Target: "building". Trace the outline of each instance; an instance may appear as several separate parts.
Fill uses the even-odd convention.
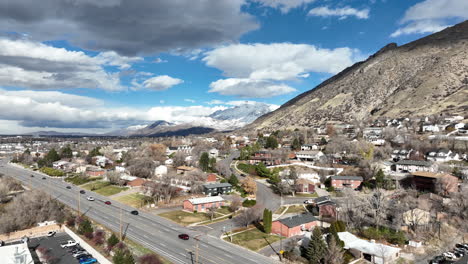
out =
[[[349,188],[356,189],[360,186],[363,180],[363,178],[359,176],[340,176],[336,175],[338,176],[331,176],[331,186],[337,189]]]
[[[438,150],[434,150],[427,153],[427,160],[434,161],[443,162],[455,160],[460,160],[460,158],[459,154],[455,153],[454,154],[451,150],[445,149],[442,149]]]
[[[163,165],[159,165],[159,166],[155,168],[155,176],[158,177],[162,177],[167,175],[168,171],[168,170],[167,166]]]
[[[392,159],[397,160],[399,160],[408,159],[410,155],[413,150],[400,149],[397,149],[393,150],[391,155]]]
[[[331,200],[330,196],[324,196],[314,199],[313,205],[316,209],[318,211],[318,215],[321,217],[327,217],[336,218],[337,216],[336,203]]]
[[[228,183],[213,183],[209,184],[204,184],[203,187],[203,192],[205,195],[214,196],[222,194],[226,194],[231,192],[232,190],[232,185]]]
[[[131,181],[127,182],[127,184],[126,185],[130,187],[139,187],[143,186],[144,183],[147,182],[147,181],[141,178],[136,178],[138,179],[135,179]]]
[[[212,173],[208,174],[207,177],[206,182],[209,183],[213,183],[217,182],[217,178],[216,174]]]
[[[196,170],[196,168],[194,167],[184,166],[180,166],[178,167],[177,168],[177,174],[182,174],[186,175],[185,174],[194,170]]]
[[[421,191],[425,191],[436,192],[436,191],[441,192],[445,195],[448,195],[449,193],[458,192],[458,178],[452,175],[448,174],[443,174],[421,171],[411,173],[413,179],[413,183],[416,188]]]
[[[410,172],[425,171],[433,171],[433,168],[431,162],[418,160],[400,160],[395,163],[395,171],[398,172],[406,172],[412,173]]]
[[[96,167],[86,167],[86,169],[85,173],[87,176],[94,177],[101,177],[105,175],[106,171],[103,169]]]
[[[1,264],[34,264],[34,262],[31,254],[29,250],[28,245],[26,241],[20,241],[22,242],[15,243],[10,245],[0,246],[0,257],[2,260]]]
[[[305,144],[301,145],[301,151],[319,150],[317,149],[319,149],[318,145],[314,144]]]
[[[281,219],[272,222],[272,233],[280,235],[286,237],[290,237],[303,234],[307,231],[311,230],[313,227],[317,226],[319,222],[317,218],[310,213],[301,214]]]
[[[206,212],[207,209],[213,207],[217,208],[223,206],[224,206],[225,203],[223,198],[219,196],[216,196],[212,197],[207,197],[188,199],[183,202],[183,209],[185,210],[195,212],[193,211],[202,212]]]
[[[325,157],[325,154],[322,152],[318,150],[312,150],[308,151],[300,151],[296,153],[296,158],[301,161],[316,161],[322,158],[323,157]]]
[[[301,178],[300,178],[296,180],[295,184],[295,188],[296,192],[303,193],[314,193],[315,191],[315,183],[312,181],[307,179]]]
[[[372,263],[380,264],[391,263],[399,258],[400,249],[395,247],[388,246],[383,244],[376,243],[372,241],[363,240],[348,232],[338,232],[338,236],[344,243],[344,249],[346,249],[357,258],[362,258]]]
[[[219,154],[219,150],[215,148],[212,149],[208,151],[210,152],[208,153],[210,158],[218,158]]]

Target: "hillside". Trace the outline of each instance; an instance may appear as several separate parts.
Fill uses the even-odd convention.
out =
[[[343,121],[375,119],[382,117],[400,117],[429,115],[445,112],[445,113],[466,115],[468,111],[468,21],[459,24],[439,32],[399,47],[394,43],[389,44],[363,62],[359,62],[351,66],[312,89],[292,99],[274,111],[262,116],[245,128],[247,129],[268,129],[309,127],[329,121]]]

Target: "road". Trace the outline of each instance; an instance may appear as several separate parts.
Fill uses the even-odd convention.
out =
[[[61,179],[47,177],[42,180],[42,174],[34,172],[9,164],[4,158],[0,163],[0,173],[17,178],[28,186],[45,191],[64,204],[76,210],[79,204],[82,213],[99,223],[118,233],[120,228],[120,208],[122,209],[123,229],[126,236],[159,254],[174,263],[195,263],[195,236],[199,237],[199,263],[216,263],[230,264],[241,263],[245,264],[268,263],[275,263],[275,261],[259,254],[237,246],[213,236],[204,234],[192,228],[186,228],[161,217],[144,212],[137,216],[132,215],[128,212],[136,209],[113,200],[111,206],[103,203],[110,198],[88,191],[79,199],[79,188],[65,182]],[[180,240],[177,236],[182,233],[190,234],[191,239],[187,241]],[[89,195],[95,197],[96,201],[87,201],[85,197]],[[70,185],[72,189],[65,188]]]

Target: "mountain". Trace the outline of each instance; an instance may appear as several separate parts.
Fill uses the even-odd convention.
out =
[[[294,98],[283,105],[278,109],[259,118],[244,129],[268,129],[308,127],[334,120],[341,121],[376,119],[382,117],[392,118],[430,115],[440,113],[458,114],[465,115],[468,111],[468,20],[454,26],[399,47],[394,43],[389,44],[364,61],[357,63],[325,81],[313,89]]]
[[[254,103],[247,103],[237,106],[223,110],[219,110],[208,116],[217,120],[227,120],[238,121],[236,122],[247,124],[252,122],[259,117],[272,111],[272,105],[267,104],[263,103],[256,102]]]
[[[89,133],[73,132],[66,132],[48,131],[38,131],[36,132],[26,133],[23,135],[30,135],[36,137],[42,136],[51,137],[56,136],[60,137],[65,136],[95,136],[96,134]]]

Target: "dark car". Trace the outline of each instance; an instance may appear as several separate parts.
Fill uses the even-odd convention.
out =
[[[185,240],[189,240],[189,235],[187,234],[180,234],[178,237],[181,239]]]
[[[30,177],[34,177],[35,176],[31,174]]]
[[[136,210],[132,210],[134,211],[129,212],[134,215],[138,215],[140,213]]]
[[[42,177],[43,180],[47,179],[45,178],[47,177]]]
[[[71,186],[66,186],[67,189],[71,189]]]
[[[109,201],[105,201],[106,206],[107,205],[111,205],[111,202]]]
[[[85,194],[85,191],[84,190],[80,190],[81,195],[82,194]]]

